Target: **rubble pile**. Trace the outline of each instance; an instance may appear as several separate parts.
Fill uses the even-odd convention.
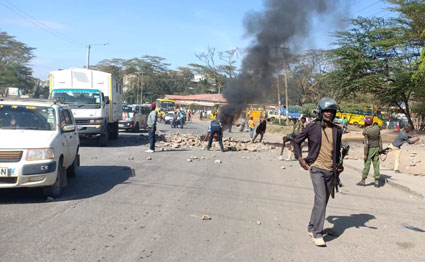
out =
[[[181,149],[198,148],[202,150],[206,149],[208,143],[206,139],[205,140],[206,135],[202,135],[179,133],[175,133],[166,137],[165,141],[161,141],[157,142],[157,148],[160,151],[166,151],[176,149]],[[223,146],[226,151],[238,151],[259,152],[263,152],[272,150],[277,148],[273,145],[269,145],[265,143],[251,143],[250,140],[241,140],[229,137],[225,137],[223,140]],[[215,140],[212,144],[212,150],[219,150],[219,145]]]

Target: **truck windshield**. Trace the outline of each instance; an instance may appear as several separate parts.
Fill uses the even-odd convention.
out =
[[[67,89],[56,89],[58,90],[53,90],[52,95],[52,99],[58,99],[62,100],[67,104],[69,104],[71,108],[80,108],[84,107],[87,108],[99,108],[101,105],[101,94],[99,90]]]
[[[44,130],[56,130],[56,118],[55,109],[50,107],[29,106],[25,105],[0,105],[0,129],[21,129]]]

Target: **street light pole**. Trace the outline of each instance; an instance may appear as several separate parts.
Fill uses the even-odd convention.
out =
[[[93,45],[89,44],[87,46],[87,63],[86,68],[89,69],[90,63],[90,50],[92,46],[104,46],[109,44],[110,43],[106,43],[102,44],[91,44]]]

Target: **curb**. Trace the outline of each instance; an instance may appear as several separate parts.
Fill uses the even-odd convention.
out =
[[[395,179],[387,178],[385,178],[385,183],[401,191],[403,191],[422,200],[425,200],[425,195],[422,194],[413,190],[407,186],[397,183]],[[344,166],[346,166],[351,169],[355,170],[359,172],[362,172],[362,169],[356,167],[346,162],[344,162]]]

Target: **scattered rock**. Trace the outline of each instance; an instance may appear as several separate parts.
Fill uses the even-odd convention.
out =
[[[147,160],[152,160],[152,156],[151,158],[150,156],[145,159]]]
[[[203,215],[202,218],[202,220],[211,220],[212,218],[211,217],[207,215]]]
[[[257,221],[257,225],[261,225],[261,221]]]
[[[286,169],[286,167],[282,166],[281,165],[281,169]]]
[[[223,162],[221,160],[215,160],[215,162],[213,163],[220,164]]]
[[[129,157],[128,160],[134,160],[134,157]]]
[[[188,158],[190,159],[185,160],[188,162],[192,162],[192,159]]]

